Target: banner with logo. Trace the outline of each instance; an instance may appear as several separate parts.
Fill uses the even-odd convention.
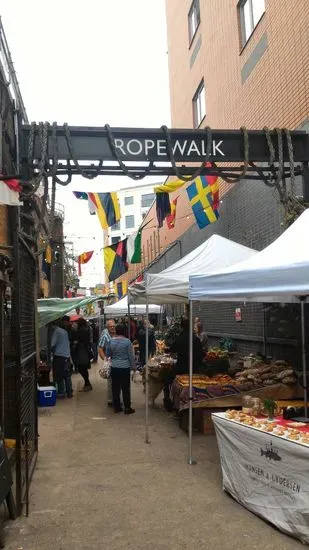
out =
[[[262,432],[254,428],[241,425],[226,419],[219,413],[212,416],[216,433],[220,454],[224,490],[231,494],[240,504],[273,524],[282,531],[299,539],[304,543],[309,543],[309,448],[300,443]]]

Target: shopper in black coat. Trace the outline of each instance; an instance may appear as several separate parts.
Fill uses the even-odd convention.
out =
[[[177,354],[177,361],[175,367],[166,381],[164,388],[164,406],[169,412],[172,408],[172,404],[170,398],[170,386],[177,375],[185,374],[189,374],[190,353],[189,330],[189,320],[183,317],[181,324],[182,331],[175,341],[170,347],[170,352]],[[193,333],[193,369],[196,369],[202,363],[203,357],[203,351],[200,339]]]
[[[84,387],[82,391],[88,391],[92,390],[92,386],[90,382],[89,377],[90,361],[92,356],[91,343],[90,333],[88,325],[86,319],[80,318],[77,323],[77,328],[76,332],[74,336],[74,350],[75,364],[79,372],[83,378],[85,383]]]

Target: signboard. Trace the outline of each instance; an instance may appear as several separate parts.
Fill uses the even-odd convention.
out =
[[[215,427],[220,454],[223,482],[223,488],[245,507],[273,524],[282,531],[299,539],[304,543],[309,543],[309,448],[301,444],[259,431],[251,427],[244,426],[225,419],[216,414],[212,416]]]
[[[241,308],[235,308],[235,321],[237,322],[241,322],[242,320],[242,315]]]
[[[121,160],[135,162],[170,162],[170,156],[165,135],[161,129],[111,128],[115,148]],[[110,147],[105,128],[87,127],[70,127],[70,137],[75,157],[81,161],[91,161],[101,159],[105,161],[114,161],[115,157]],[[207,134],[205,130],[189,130],[175,129],[169,131],[172,150],[176,162],[200,163],[206,160],[207,148]],[[211,135],[210,146],[211,160],[218,162],[244,162],[244,136],[240,130],[212,130]],[[269,162],[269,149],[264,131],[249,130],[248,134],[249,138],[249,153],[250,161],[261,162]],[[309,160],[309,146],[308,135],[304,132],[291,132],[293,145],[294,161],[299,162]],[[67,160],[71,158],[63,126],[57,126],[58,159]],[[29,126],[22,126],[21,142],[21,156],[25,161],[28,157],[28,145],[31,131]],[[41,159],[41,144],[38,128],[35,133],[34,150],[34,159]],[[54,148],[53,140],[50,129],[48,139],[48,150],[52,158]],[[272,131],[271,135],[275,149],[278,139],[276,133]],[[289,161],[288,151],[285,143],[284,150],[284,160]]]

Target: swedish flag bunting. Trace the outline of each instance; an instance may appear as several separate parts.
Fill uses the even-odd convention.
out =
[[[192,181],[194,182],[187,187],[187,193],[198,227],[201,229],[212,223],[216,222],[219,217],[218,209],[219,203],[219,191],[218,178],[215,176],[201,176]]]

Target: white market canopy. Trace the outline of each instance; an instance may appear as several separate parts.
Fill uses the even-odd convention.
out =
[[[146,283],[138,283],[129,288],[129,299],[131,303],[146,303],[146,295],[149,301],[158,304],[162,304],[183,303],[188,301],[189,295],[189,277],[195,273],[207,275],[227,266],[233,265],[256,254],[256,251],[225,238],[215,234],[203,243],[181,259],[160,273],[156,274],[147,274],[146,279]]]
[[[210,275],[198,274],[190,276],[190,300],[207,301],[243,301],[266,302],[291,302],[298,301],[297,297],[309,295],[309,247],[307,239],[309,232],[309,210],[305,210],[301,215],[287,230],[265,249],[248,259],[228,268],[221,269]]]
[[[110,306],[106,306],[104,311],[107,316],[115,317],[120,316],[124,316],[128,314],[128,297],[126,296]],[[130,315],[142,315],[146,314],[146,305],[130,305]],[[160,314],[161,307],[157,305],[149,304],[148,309],[149,313]]]

